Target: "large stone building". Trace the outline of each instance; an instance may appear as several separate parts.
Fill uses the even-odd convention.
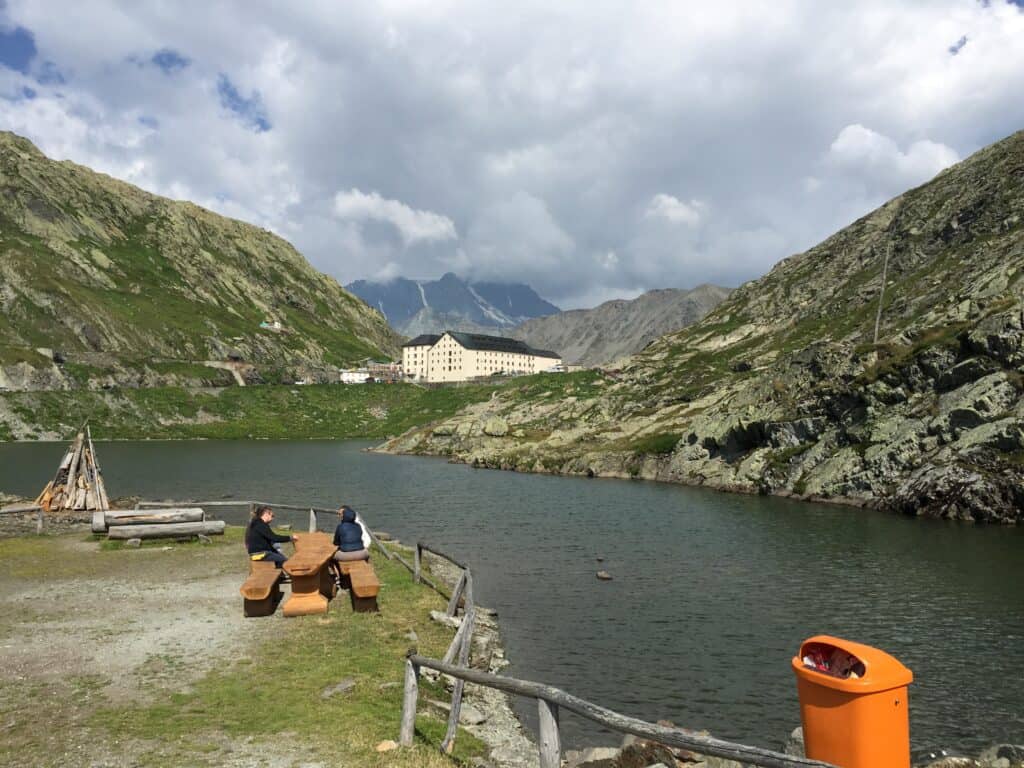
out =
[[[508,338],[460,332],[447,331],[442,334],[422,334],[403,345],[402,365],[405,375],[424,382],[455,382],[499,374],[510,375],[525,375],[540,372],[561,364],[561,358],[555,352],[533,349],[521,341]]]

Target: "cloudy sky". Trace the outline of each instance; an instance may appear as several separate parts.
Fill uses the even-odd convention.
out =
[[[52,157],[74,160],[164,195],[186,199],[271,229],[293,242],[316,266],[340,279],[436,278],[448,270],[473,279],[525,281],[564,309],[660,287],[690,287],[703,282],[738,285],[992,141],[1024,127],[1024,0],[923,0],[896,5],[892,0],[740,2],[449,2],[445,0],[383,0],[377,3],[67,2],[0,1],[0,127],[27,136]]]

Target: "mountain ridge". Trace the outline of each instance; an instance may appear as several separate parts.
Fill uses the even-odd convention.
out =
[[[0,386],[22,389],[233,383],[232,368],[255,380],[284,380],[302,375],[323,376],[333,367],[367,357],[395,354],[400,341],[379,315],[309,264],[289,243],[264,229],[211,212],[187,201],[173,201],[72,162],[50,160],[26,138],[0,131],[0,310]]]
[[[694,323],[702,318],[730,294],[730,289],[703,283],[692,289],[655,289],[630,300],[613,299],[591,309],[577,309],[527,321],[509,331],[509,335],[537,347],[558,350],[566,362],[588,365],[603,365],[640,351],[656,338]]]
[[[613,375],[597,372],[541,379],[469,408],[454,418],[414,431],[384,445],[381,450],[445,455],[474,465],[592,476],[635,477],[874,507],[913,515],[1011,523],[1024,522],[1024,136],[1023,130],[999,141],[876,209],[806,251],[779,262],[769,273],[738,288],[702,321],[656,340]]]
[[[492,332],[512,327],[526,319],[559,312],[559,308],[543,299],[529,286],[521,283],[469,282],[450,272],[435,280],[413,280],[401,277],[385,282],[358,280],[348,284],[345,288],[382,313],[395,330],[408,337],[427,332],[439,332],[447,329],[471,332]],[[440,320],[443,325],[433,325]]]

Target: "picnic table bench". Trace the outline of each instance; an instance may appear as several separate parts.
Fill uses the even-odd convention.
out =
[[[273,562],[254,561],[250,560],[250,574],[239,590],[243,598],[243,613],[245,617],[255,617],[273,615],[281,598],[281,594],[279,586],[284,574]]]
[[[342,587],[349,589],[353,610],[359,612],[375,612],[379,610],[377,600],[380,587],[380,582],[371,564],[364,560],[337,563],[341,577]]]
[[[336,588],[329,566],[337,549],[329,535],[321,532],[296,534],[295,543],[296,553],[284,563],[283,569],[292,579],[292,594],[284,604],[283,612],[286,617],[321,614],[328,612],[329,602],[336,595]]]

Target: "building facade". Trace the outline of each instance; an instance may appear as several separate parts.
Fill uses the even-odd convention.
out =
[[[455,382],[496,375],[527,375],[544,371],[561,364],[561,357],[552,351],[533,349],[523,342],[511,338],[447,331],[441,335],[426,334],[416,337],[403,345],[403,370],[406,376],[422,382]]]

